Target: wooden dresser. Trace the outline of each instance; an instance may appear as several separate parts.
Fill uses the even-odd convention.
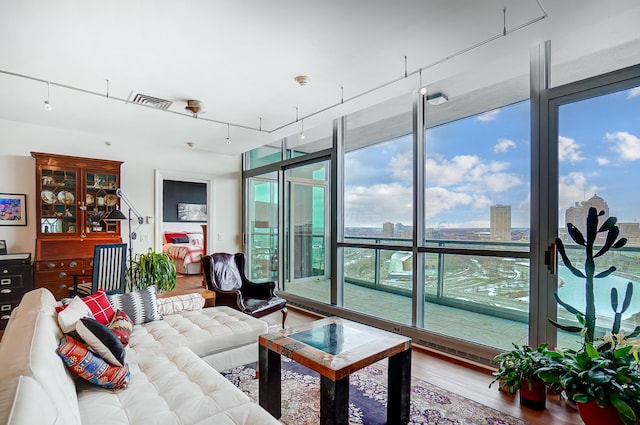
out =
[[[0,330],[4,330],[12,312],[20,302],[23,294],[33,289],[33,268],[31,260],[31,254],[27,253],[23,254],[6,254],[0,255]]]
[[[57,299],[69,296],[69,289],[73,284],[72,274],[88,274],[92,272],[93,251],[96,244],[121,242],[119,221],[105,221],[104,218],[115,208],[119,206],[120,200],[116,195],[116,191],[120,186],[120,169],[122,162],[31,152],[32,156],[36,159],[36,199],[37,228],[36,251],[34,260],[35,278],[35,288],[44,287],[50,290]]]

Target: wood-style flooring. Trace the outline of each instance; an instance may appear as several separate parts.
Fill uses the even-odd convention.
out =
[[[523,420],[533,425],[578,425],[582,423],[576,411],[561,401],[557,395],[548,395],[547,402],[547,409],[543,411],[536,411],[520,406],[517,396],[508,396],[497,390],[497,385],[487,388],[492,379],[491,370],[485,367],[468,363],[464,361],[443,355],[414,345],[412,360],[412,375],[437,386]],[[295,326],[318,318],[314,314],[290,307],[287,322],[287,326]],[[180,274],[176,288],[182,290],[201,287],[202,275],[185,276]],[[264,318],[271,324],[281,323],[281,316],[279,312]]]

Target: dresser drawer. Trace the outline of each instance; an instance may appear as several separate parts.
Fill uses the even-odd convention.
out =
[[[18,306],[20,301],[16,300],[17,301],[12,301],[8,302],[0,301],[0,330],[4,330],[9,320],[11,314],[13,310]]]
[[[23,289],[30,286],[31,276],[31,266],[14,266],[4,267],[0,266],[0,294],[3,288]]]
[[[74,270],[81,269],[86,266],[91,267],[92,260],[76,259],[70,260],[59,260],[43,261],[39,261],[35,263],[35,267],[37,272],[42,271],[50,271],[64,269],[70,269]],[[81,273],[77,271],[73,273]]]
[[[38,282],[36,285],[37,288],[45,288],[49,290],[54,296],[56,300],[61,300],[62,298],[66,298],[70,297],[70,291],[69,289],[73,287],[73,279],[72,278],[53,282]]]

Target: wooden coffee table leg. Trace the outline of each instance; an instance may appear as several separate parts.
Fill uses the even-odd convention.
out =
[[[281,418],[281,355],[266,348],[261,345],[259,345],[259,404],[273,416],[276,418]]]
[[[324,425],[348,425],[349,421],[349,376],[336,381],[320,376],[320,423]]]
[[[405,425],[409,422],[410,416],[410,391],[411,369],[411,350],[409,349],[393,356],[389,357],[388,380],[388,397],[387,420],[387,425]]]

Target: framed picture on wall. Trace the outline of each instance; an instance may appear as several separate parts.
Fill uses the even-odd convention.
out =
[[[12,194],[0,193],[0,226],[27,226],[27,219],[26,194]]]
[[[178,203],[178,221],[207,222],[207,209],[205,204],[198,204]]]

